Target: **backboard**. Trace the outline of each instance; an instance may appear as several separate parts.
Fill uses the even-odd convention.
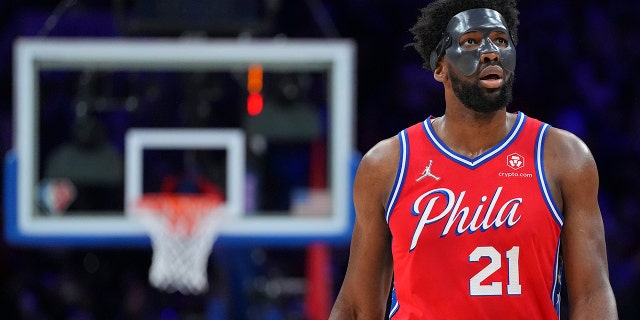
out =
[[[5,207],[5,234],[8,242],[36,246],[148,245],[148,238],[139,222],[132,218],[127,205],[145,193],[162,192],[220,192],[225,199],[225,208],[232,217],[222,228],[218,244],[260,244],[303,245],[314,241],[345,242],[349,240],[352,224],[351,186],[357,160],[354,150],[354,91],[355,45],[349,40],[175,40],[39,39],[21,38],[14,44],[14,147],[5,157],[4,193]],[[260,78],[257,85],[250,73],[256,71]]]

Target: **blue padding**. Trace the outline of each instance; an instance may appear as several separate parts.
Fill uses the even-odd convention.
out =
[[[4,229],[5,239],[10,243],[18,241],[21,236],[18,229],[17,218],[17,156],[14,150],[9,150],[5,156],[5,160],[3,185],[4,215]]]

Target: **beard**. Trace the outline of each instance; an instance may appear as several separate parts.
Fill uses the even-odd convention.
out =
[[[515,78],[513,73],[504,79],[504,84],[500,88],[494,89],[486,89],[481,87],[479,78],[470,82],[463,79],[453,72],[449,74],[451,80],[453,91],[456,96],[467,108],[477,112],[487,114],[507,107],[512,101],[513,90],[512,89]]]

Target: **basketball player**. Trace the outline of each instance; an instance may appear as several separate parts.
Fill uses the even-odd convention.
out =
[[[550,126],[522,113],[510,113],[505,110],[511,100],[515,66],[518,17],[515,0],[494,1],[438,0],[425,7],[412,30],[415,42],[411,44],[425,60],[425,66],[444,87],[446,106],[443,116],[428,118],[379,143],[366,153],[359,166],[354,183],[354,201],[356,212],[349,263],[344,281],[329,319],[382,319],[386,311],[391,319],[559,319],[561,282],[566,281],[570,319],[617,319],[615,299],[609,281],[602,219],[597,201],[598,179],[596,164],[587,146],[573,134]],[[390,308],[386,304],[391,291]]]

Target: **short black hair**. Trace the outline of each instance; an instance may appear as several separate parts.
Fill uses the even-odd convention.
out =
[[[519,12],[516,6],[518,0],[435,0],[420,10],[420,14],[416,24],[408,30],[414,35],[413,40],[415,41],[407,46],[413,46],[423,59],[423,67],[432,71],[430,64],[430,56],[440,40],[451,18],[457,14],[464,11],[477,8],[485,8],[492,9],[500,13],[505,20],[514,45],[516,45],[518,39],[517,34],[519,22]]]

